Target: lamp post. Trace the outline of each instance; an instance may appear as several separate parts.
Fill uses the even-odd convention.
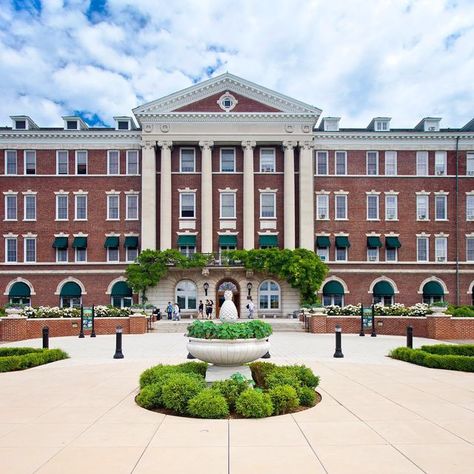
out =
[[[336,358],[343,358],[344,356],[342,352],[342,329],[339,325],[335,325],[335,337],[336,345],[335,352],[333,357]]]
[[[124,356],[122,352],[122,336],[123,330],[122,326],[117,326],[116,329],[116,346],[115,353],[113,357],[115,359],[122,359],[125,357]]]
[[[206,281],[203,285],[204,290],[205,294],[205,296],[208,296],[209,283],[207,282]]]
[[[251,295],[251,291],[253,286],[254,285],[250,282],[247,283],[248,297],[252,296]]]

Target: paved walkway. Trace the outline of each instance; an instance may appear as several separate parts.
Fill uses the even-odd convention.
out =
[[[305,363],[321,376],[320,392],[323,398],[319,405],[304,412],[261,420],[198,420],[161,415],[141,409],[134,402],[139,374],[146,368],[159,362],[172,363],[186,360],[185,339],[182,334],[124,335],[124,360],[113,360],[114,336],[100,336],[95,339],[61,338],[51,339],[51,347],[59,347],[69,352],[70,359],[21,372],[0,374],[0,472],[5,473],[187,473],[226,474],[359,473],[473,473],[474,460],[474,374],[427,369],[385,358],[389,349],[404,344],[404,339],[396,336],[360,337],[352,335],[343,335],[344,359],[333,359],[334,336],[302,333],[277,333],[272,336],[272,361],[278,363]],[[40,339],[9,345],[40,346]],[[428,342],[417,338],[416,344]]]

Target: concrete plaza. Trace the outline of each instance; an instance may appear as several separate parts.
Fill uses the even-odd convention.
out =
[[[321,376],[320,392],[323,401],[315,407],[299,413],[260,420],[201,420],[166,416],[141,409],[134,402],[140,372],[153,364],[185,362],[185,338],[180,333],[133,335],[124,335],[123,346],[124,360],[113,360],[115,336],[79,339],[75,337],[50,339],[50,346],[61,348],[70,354],[70,359],[20,372],[0,374],[0,472],[5,473],[189,473],[223,474],[266,473],[342,473],[472,473],[474,464],[474,374],[428,369],[389,359],[386,355],[390,349],[404,344],[404,338],[395,336],[363,337],[343,335],[344,359],[334,359],[334,336],[287,332],[272,335],[272,362],[280,364],[305,363]],[[37,339],[7,345],[40,347],[41,341]],[[416,345],[434,341],[415,339]]]

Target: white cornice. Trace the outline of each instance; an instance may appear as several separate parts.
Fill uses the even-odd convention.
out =
[[[177,123],[191,123],[198,122],[213,123],[271,122],[290,122],[300,124],[305,124],[310,123],[314,125],[318,119],[315,115],[304,113],[272,113],[268,112],[256,113],[229,113],[191,112],[173,112],[169,113],[145,113],[141,115],[139,119],[141,124],[166,122]]]

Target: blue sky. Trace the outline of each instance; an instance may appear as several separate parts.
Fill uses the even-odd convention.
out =
[[[323,109],[323,115],[342,116],[341,126],[365,127],[373,116],[390,116],[394,127],[413,127],[423,116],[440,116],[444,127],[460,127],[474,117],[474,2],[470,0],[270,0],[92,0],[0,0],[0,125],[10,125],[9,115],[28,114],[41,126],[61,125],[61,115],[79,113],[92,125],[111,125],[113,115],[130,115],[133,107],[227,71]]]

